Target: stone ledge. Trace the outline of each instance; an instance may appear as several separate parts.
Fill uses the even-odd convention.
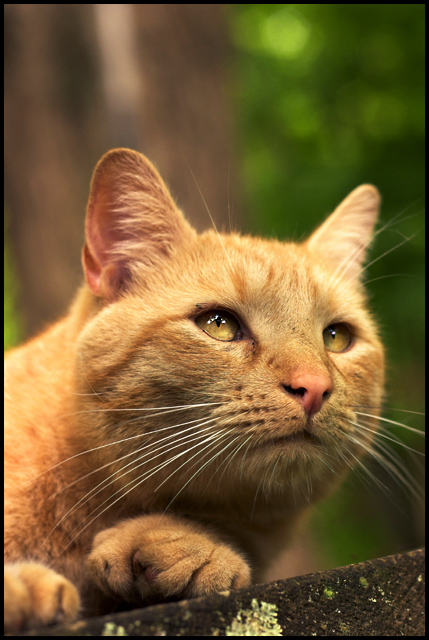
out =
[[[29,636],[96,636],[109,635],[148,636],[224,636],[228,635],[329,636],[425,636],[424,593],[424,549],[368,561],[335,569],[191,600],[165,604],[89,619],[72,624],[57,626],[21,634]]]

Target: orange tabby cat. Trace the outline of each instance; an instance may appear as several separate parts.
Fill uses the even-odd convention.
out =
[[[308,503],[325,496],[368,445],[374,433],[357,431],[356,409],[360,406],[380,406],[383,389],[383,350],[360,281],[362,265],[378,213],[378,191],[368,184],[357,188],[304,244],[298,244],[208,232],[198,235],[185,220],[153,166],[139,153],[119,148],[103,156],[94,173],[87,212],[83,266],[86,279],[66,317],[38,337],[10,353],[6,361],[5,628],[10,631],[107,611],[119,600],[137,603],[207,594],[261,580],[267,567],[285,545]]]

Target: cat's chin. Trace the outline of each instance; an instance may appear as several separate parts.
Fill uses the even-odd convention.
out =
[[[292,450],[295,448],[306,448],[314,446],[322,446],[321,440],[315,435],[310,433],[306,430],[294,434],[277,437],[266,442],[265,445],[269,447],[273,447],[277,448],[280,447],[286,450]]]

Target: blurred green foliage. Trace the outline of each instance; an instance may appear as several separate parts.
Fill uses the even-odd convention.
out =
[[[251,233],[295,239],[308,235],[354,187],[367,181],[376,185],[384,198],[379,228],[389,226],[376,237],[366,277],[373,311],[379,319],[388,357],[387,407],[424,411],[424,278],[424,5],[412,4],[230,4],[230,25],[235,51],[233,86],[243,167],[243,183],[245,194],[245,224]],[[331,566],[396,552],[422,543],[421,503],[409,500],[394,486],[382,491],[362,469],[351,476],[339,493],[315,510],[314,528]],[[423,429],[422,416],[385,410],[388,418]],[[389,424],[390,430],[410,446],[421,448],[421,438]],[[383,484],[390,485],[387,472],[371,466],[371,471]]]
[[[6,240],[8,233],[8,225],[7,227],[8,214],[6,208],[4,214],[4,348],[5,350],[18,344],[23,336],[23,329],[20,314],[17,307],[17,300],[18,284],[9,245]]]

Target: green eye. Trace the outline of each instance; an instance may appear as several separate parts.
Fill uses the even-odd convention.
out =
[[[212,310],[214,311],[205,312],[196,317],[195,320],[196,324],[206,333],[210,336],[221,341],[232,341],[238,337],[240,333],[240,325],[237,319],[231,314],[222,310]]]
[[[336,323],[328,326],[323,332],[323,338],[325,346],[328,351],[336,352],[337,353],[345,351],[349,348],[352,342],[352,334],[350,329],[345,323]]]

